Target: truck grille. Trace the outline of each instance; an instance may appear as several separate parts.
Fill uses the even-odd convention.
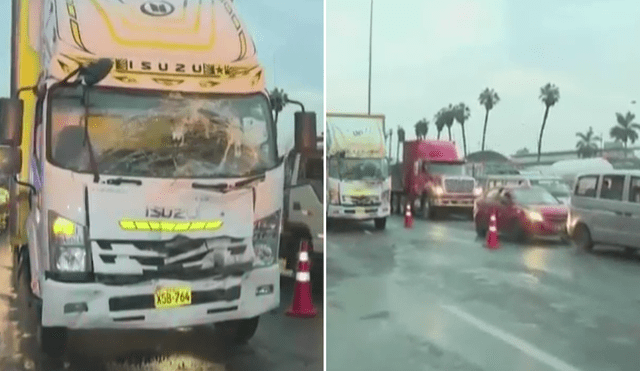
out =
[[[445,187],[445,191],[448,193],[472,193],[474,189],[475,184],[473,180],[469,179],[445,179],[444,183]]]
[[[220,275],[237,275],[252,269],[254,256],[248,239],[234,238],[192,239],[180,236],[168,241],[116,241],[102,240],[92,241],[93,260],[97,278],[101,281],[106,283],[121,284],[159,278],[176,279],[200,279]]]
[[[371,206],[380,204],[380,200],[379,196],[343,196],[343,204],[347,205],[364,206]]]

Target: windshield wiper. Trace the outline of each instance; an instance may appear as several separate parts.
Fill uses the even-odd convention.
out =
[[[87,100],[88,100],[89,89],[85,87],[83,93],[83,105],[85,109],[84,120],[85,141],[88,147],[89,153],[89,158],[91,170],[94,176],[94,183],[99,183],[99,171],[98,166],[93,149],[92,143],[89,135],[88,126],[89,109]]]
[[[106,182],[107,184],[114,185],[118,186],[124,183],[133,184],[140,186],[142,185],[142,181],[135,179],[130,179],[119,177],[121,178],[116,178],[108,179]]]
[[[207,184],[203,184],[194,182],[191,187],[195,189],[200,189],[217,191],[221,193],[227,193],[231,191],[251,185],[255,182],[260,182],[265,181],[266,175],[262,174],[245,179],[231,184],[227,183]]]

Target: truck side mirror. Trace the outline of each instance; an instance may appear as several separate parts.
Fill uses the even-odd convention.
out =
[[[10,175],[12,176],[20,173],[22,166],[22,159],[21,152],[20,148],[12,146],[2,146],[0,149],[0,173],[3,175]]]
[[[19,147],[22,139],[22,121],[24,106],[22,99],[12,98],[0,98],[0,146],[4,146]]]
[[[295,129],[295,149],[297,152],[310,151],[316,150],[317,146],[316,117],[315,112],[295,112],[294,117]]]

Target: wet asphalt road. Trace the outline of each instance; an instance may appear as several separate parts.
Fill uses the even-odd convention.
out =
[[[416,219],[412,230],[404,230],[402,217],[394,216],[388,220],[386,231],[375,231],[372,222],[356,223],[341,223],[327,232],[328,261],[327,266],[327,371],[387,370],[502,371],[599,371],[640,369],[640,254],[626,255],[620,250],[598,246],[593,254],[585,254],[559,242],[544,241],[520,245],[503,241],[499,250],[487,250],[476,236],[471,221],[454,220],[430,221]]]
[[[3,236],[0,247],[0,316],[2,323],[0,338],[0,371],[27,370],[53,371],[58,370],[107,371],[146,370],[233,371],[300,370],[323,371],[323,312],[322,289],[314,295],[314,303],[319,315],[311,319],[290,318],[284,314],[291,302],[293,293],[293,281],[288,279],[281,280],[281,306],[277,310],[262,316],[255,336],[244,346],[230,346],[212,329],[199,329],[188,331],[157,331],[73,333],[69,340],[69,348],[64,359],[60,361],[53,361],[37,353],[33,331],[33,326],[20,319],[17,301],[10,283],[11,273],[11,255]]]

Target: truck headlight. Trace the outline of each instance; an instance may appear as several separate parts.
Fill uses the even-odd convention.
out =
[[[329,192],[330,203],[333,205],[339,205],[340,203],[340,194],[338,189],[330,189]]]
[[[391,190],[385,190],[382,192],[382,196],[381,199],[382,203],[389,203],[391,198]]]
[[[259,220],[254,223],[253,242],[253,246],[256,259],[254,262],[254,266],[262,267],[271,265],[276,263],[276,258],[278,255],[279,240],[281,229],[281,211],[279,210],[274,213],[266,217]]]
[[[527,214],[528,218],[533,221],[536,222],[540,222],[544,220],[543,215],[536,211],[528,211]]]
[[[434,194],[437,196],[442,196],[444,193],[444,189],[440,186],[435,186],[434,189]]]
[[[474,188],[474,195],[476,196],[480,196],[482,194],[483,190],[481,187],[478,187]]]
[[[91,270],[91,258],[87,239],[88,232],[86,227],[62,217],[53,211],[49,211],[48,219],[49,223],[50,248],[52,259],[52,266],[56,271],[65,272],[87,272]]]

